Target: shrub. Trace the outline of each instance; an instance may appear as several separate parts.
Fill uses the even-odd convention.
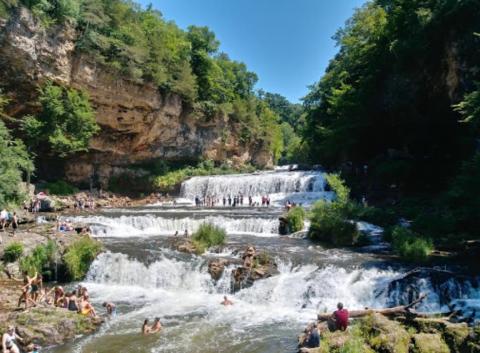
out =
[[[20,258],[23,254],[24,248],[23,244],[18,242],[12,242],[5,248],[4,253],[4,261],[7,262],[13,262]]]
[[[288,222],[290,232],[292,233],[300,231],[304,228],[305,210],[301,207],[292,207],[287,214],[286,218]]]
[[[67,267],[68,273],[72,280],[81,280],[86,274],[91,264],[102,249],[101,244],[97,241],[88,237],[82,237],[74,242],[71,246],[68,247],[63,259]]]
[[[354,222],[348,220],[342,207],[334,202],[330,203],[322,200],[317,202],[312,209],[310,217],[311,221],[311,225],[308,234],[311,239],[315,240],[328,242],[340,246],[350,246],[356,244],[359,237],[359,233]]]
[[[208,248],[212,246],[219,245],[224,245],[226,238],[226,232],[223,228],[207,223],[203,223],[199,228],[192,236],[193,242],[196,248],[198,253],[202,253]]]
[[[52,182],[45,184],[44,188],[51,194],[54,195],[71,195],[79,191],[78,190],[78,189],[70,184],[62,180],[57,180],[59,181]]]
[[[39,245],[33,250],[32,254],[21,259],[20,264],[20,268],[23,272],[27,272],[29,275],[33,275],[35,272],[42,273],[48,269],[49,264],[53,263],[54,259],[54,255],[57,249],[57,246],[54,241],[50,241],[45,245]]]
[[[392,246],[394,251],[403,259],[414,262],[421,262],[426,261],[433,250],[433,245],[431,240],[423,238],[421,236],[407,228],[397,226],[392,229]]]

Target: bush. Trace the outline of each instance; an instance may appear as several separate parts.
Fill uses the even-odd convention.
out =
[[[101,243],[88,237],[82,237],[74,242],[67,250],[63,258],[68,270],[69,275],[72,280],[79,280],[83,278],[88,271],[91,264],[102,249]]]
[[[23,244],[18,242],[12,242],[5,248],[4,255],[4,261],[7,262],[13,262],[20,258],[23,254],[24,248]]]
[[[433,250],[433,245],[431,240],[423,238],[421,236],[407,228],[397,226],[392,229],[392,246],[394,251],[402,258],[408,261],[417,262],[422,262],[426,261]]]
[[[300,231],[304,228],[305,210],[301,207],[292,207],[287,214],[286,218],[288,222],[290,232],[292,233]]]
[[[330,203],[326,201],[321,200],[314,205],[310,215],[311,225],[308,234],[311,239],[331,243],[338,246],[350,246],[356,244],[360,235],[354,222],[348,220],[342,207],[334,202]]]
[[[192,236],[193,242],[196,248],[198,253],[203,253],[207,248],[218,245],[224,245],[226,238],[226,232],[223,228],[207,223],[203,223],[199,228]]]
[[[21,259],[20,264],[20,268],[22,272],[26,272],[30,275],[33,275],[35,272],[42,273],[46,270],[48,270],[49,265],[54,262],[54,256],[57,250],[57,246],[54,241],[50,241],[45,245],[39,245],[33,250],[32,254]]]
[[[326,178],[331,190],[335,192],[336,198],[331,202],[322,199],[316,203],[312,209],[310,214],[311,224],[309,231],[309,237],[315,240],[328,242],[340,246],[350,246],[356,244],[360,235],[355,223],[351,219],[355,217],[358,212],[358,206],[354,202],[350,201],[349,196],[350,191],[343,180],[336,174],[328,174]]]
[[[62,180],[58,180],[58,181],[48,183],[44,185],[44,189],[47,190],[50,194],[55,195],[71,195],[79,191],[78,190],[78,189],[70,184]]]

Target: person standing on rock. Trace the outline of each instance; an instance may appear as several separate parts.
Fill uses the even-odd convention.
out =
[[[11,225],[12,223],[12,234],[15,235],[16,230],[18,227],[18,217],[16,213],[17,212],[14,212],[12,218]]]
[[[7,328],[7,332],[3,334],[2,340],[2,344],[3,352],[6,353],[20,353],[20,351],[15,341],[18,339],[18,340],[23,341],[21,337],[16,334],[15,327],[11,325]]]

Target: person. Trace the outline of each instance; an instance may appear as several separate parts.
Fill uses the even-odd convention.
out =
[[[29,279],[30,287],[31,299],[35,302],[37,301],[41,290],[43,289],[43,280],[42,275],[36,272],[34,276],[33,277]]]
[[[15,235],[15,232],[18,227],[18,217],[16,213],[17,212],[14,212],[12,218],[11,225],[12,223],[12,230],[13,228],[12,234]]]
[[[310,324],[307,330],[307,336],[305,342],[305,347],[310,348],[316,348],[320,346],[320,336],[319,331],[315,324]]]
[[[178,229],[177,231],[175,231],[174,237],[178,237],[179,235]]]
[[[159,317],[155,318],[153,325],[150,328],[149,334],[150,333],[156,333],[161,331],[162,330],[162,326],[159,318],[157,318]]]
[[[38,345],[33,344],[29,344],[26,348],[27,349],[27,353],[39,353],[39,349],[40,349]]]
[[[0,227],[3,232],[5,228],[7,223],[8,217],[8,213],[6,209],[3,209],[0,213]]]
[[[116,305],[112,303],[109,302],[105,302],[101,305],[106,308],[107,312],[107,314],[113,317],[117,316],[116,315]]]
[[[230,306],[234,304],[231,300],[229,300],[227,296],[224,296],[224,300],[220,303],[225,306]]]
[[[54,289],[54,302],[53,302],[55,306],[58,306],[59,304],[60,299],[64,297],[65,294],[64,290],[62,286],[55,286]]]
[[[95,317],[97,316],[96,312],[94,308],[89,301],[89,299],[88,295],[84,295],[81,300],[80,305],[80,312],[81,314],[86,316]]]
[[[75,291],[71,291],[69,295],[66,296],[66,301],[65,303],[69,311],[79,312],[79,307],[77,303],[78,301],[78,299],[75,293]]]
[[[148,326],[149,320],[147,319],[145,319],[143,324],[142,327],[142,334],[146,335],[150,333],[150,327]]]
[[[11,325],[7,327],[7,332],[3,334],[2,340],[2,344],[3,352],[6,353],[20,353],[20,351],[15,341],[17,340],[24,341],[21,337],[16,334],[15,327]]]
[[[343,305],[340,301],[337,305],[337,310],[333,313],[332,318],[334,320],[335,324],[335,329],[344,331],[347,329],[348,325],[349,314],[347,309],[344,309]]]
[[[188,230],[186,229],[185,228],[184,237],[186,238],[190,237],[189,236]]]

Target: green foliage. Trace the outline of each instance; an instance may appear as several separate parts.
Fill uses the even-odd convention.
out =
[[[173,170],[169,170],[170,168],[166,167],[161,170],[164,174],[155,177],[153,183],[154,187],[163,192],[171,192],[186,179],[195,176],[218,175],[223,175],[237,173],[244,173],[251,172],[255,170],[252,166],[246,165],[241,168],[233,168],[225,165],[218,167],[214,167],[213,161],[205,161],[200,163],[195,167],[189,166]]]
[[[4,257],[3,257],[5,262],[13,262],[20,258],[23,254],[24,248],[23,244],[18,242],[13,242],[11,243],[5,247],[4,253]]]
[[[210,247],[225,244],[226,238],[226,232],[223,228],[207,223],[203,223],[198,229],[192,236],[192,239],[198,253],[202,253]]]
[[[31,277],[35,272],[42,273],[48,270],[49,265],[54,262],[54,256],[57,250],[57,246],[54,241],[48,241],[47,245],[39,245],[35,247],[31,255],[24,257],[20,260],[20,268],[23,272],[27,272]]]
[[[39,100],[42,106],[42,110],[38,117],[28,116],[23,121],[23,129],[32,147],[39,146],[43,147],[43,143],[47,143],[52,151],[61,157],[69,156],[73,153],[87,150],[90,138],[100,130],[95,120],[94,112],[90,105],[88,95],[84,92],[73,89],[69,89],[56,85],[51,82],[47,82],[39,91],[40,95]]]
[[[73,20],[77,18],[79,14],[79,1],[73,0],[20,0],[21,3],[31,9],[34,15],[41,20],[43,24],[47,27],[57,23],[62,23],[68,19]]]
[[[314,240],[322,241],[331,243],[335,245],[346,246],[356,245],[360,235],[355,223],[352,219],[355,217],[358,210],[358,206],[348,198],[350,191],[338,174],[329,174],[326,176],[327,182],[335,193],[335,197],[333,201],[321,200],[315,203],[310,213],[311,224],[309,231],[309,237]]]
[[[63,180],[58,180],[58,181],[46,183],[43,187],[44,189],[48,190],[49,193],[53,195],[71,195],[79,191],[78,190],[78,189],[70,184]]]
[[[81,280],[86,274],[91,264],[102,249],[102,245],[97,241],[88,237],[82,237],[74,242],[73,244],[68,247],[63,258],[70,276],[72,280]]]
[[[19,185],[22,181],[22,173],[25,172],[29,173],[33,172],[34,167],[30,157],[22,141],[12,138],[9,131],[4,124],[0,119],[0,208],[10,202],[19,202],[22,196]],[[0,118],[3,114],[3,106],[7,101],[0,94]]]
[[[426,261],[433,250],[433,245],[431,240],[422,238],[421,236],[407,228],[397,226],[392,229],[392,246],[394,251],[402,258],[408,261],[417,262],[422,262]]]
[[[301,231],[304,227],[305,211],[302,207],[298,206],[290,209],[286,216],[288,223],[291,234],[292,233],[299,231]]]

